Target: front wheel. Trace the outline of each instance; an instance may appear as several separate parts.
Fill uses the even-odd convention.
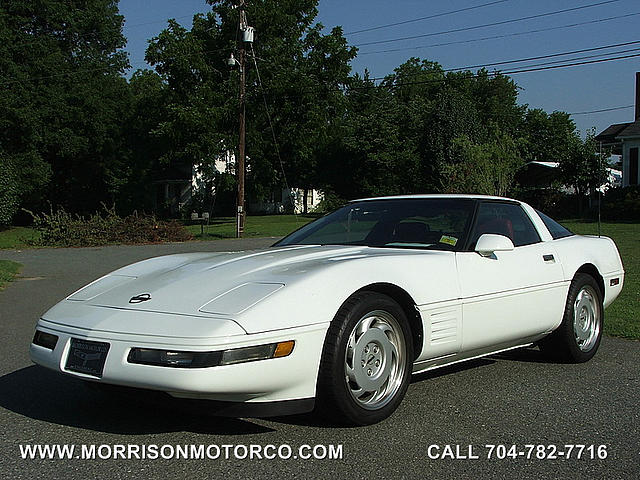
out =
[[[394,300],[385,295],[373,292],[361,292],[354,295],[345,302],[334,318],[327,333],[318,379],[317,407],[328,419],[343,423],[361,425],[376,423],[388,417],[398,406],[405,394],[409,384],[413,359],[413,346],[410,328],[404,311]]]
[[[603,301],[600,289],[594,278],[589,275],[578,273],[573,279],[570,287],[562,323],[557,330],[539,342],[542,351],[552,357],[576,363],[581,363],[590,360],[595,354],[601,341],[603,322]]]

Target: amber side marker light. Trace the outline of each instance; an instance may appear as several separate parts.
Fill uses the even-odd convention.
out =
[[[284,357],[290,355],[293,350],[295,342],[293,341],[284,341],[286,342],[281,342],[277,344],[276,348],[273,355],[273,358]]]

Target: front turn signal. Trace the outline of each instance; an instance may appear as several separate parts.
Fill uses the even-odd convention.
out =
[[[290,355],[293,350],[295,342],[293,341],[284,341],[286,342],[281,342],[277,344],[275,351],[272,358],[284,357]]]

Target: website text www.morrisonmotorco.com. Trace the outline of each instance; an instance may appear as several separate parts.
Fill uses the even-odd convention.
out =
[[[240,444],[191,444],[187,445],[157,444],[84,444],[80,445],[66,444],[19,444],[21,459],[58,459],[101,460],[114,459],[137,460],[175,459],[198,460],[271,460],[276,459],[287,460],[292,459],[339,460],[343,459],[343,445],[306,445],[294,446],[287,444],[276,445],[272,444],[263,445],[251,444],[246,445]]]

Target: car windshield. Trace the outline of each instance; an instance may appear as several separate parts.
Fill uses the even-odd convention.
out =
[[[351,203],[342,208],[303,227],[278,242],[274,246],[297,245],[359,245],[373,247],[436,249],[443,250],[458,250],[462,248],[466,238],[473,212],[475,202],[471,199],[439,198],[416,198],[408,199],[372,200]]]

